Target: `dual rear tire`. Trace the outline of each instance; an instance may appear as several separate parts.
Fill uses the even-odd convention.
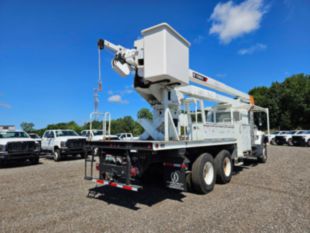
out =
[[[214,159],[211,154],[207,153],[201,154],[194,162],[192,167],[191,182],[192,187],[194,191],[201,194],[205,194],[213,190],[216,182],[223,184],[230,182],[232,174],[233,167],[230,153],[226,150],[221,150]]]

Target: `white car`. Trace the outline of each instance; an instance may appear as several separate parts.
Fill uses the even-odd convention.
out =
[[[276,138],[274,139],[276,144],[278,145],[282,145],[286,144],[292,146],[293,144],[292,140],[292,136],[297,134],[301,131],[295,130],[291,130],[293,131],[284,131],[274,137]]]
[[[30,160],[31,163],[35,164],[39,163],[40,144],[30,137],[26,132],[22,131],[1,131],[0,134],[0,161],[4,162],[10,160],[17,160],[21,161]]]
[[[43,134],[41,142],[41,147],[43,151],[47,151],[52,152],[53,157],[55,161],[59,161],[60,160],[68,155],[76,156],[79,155],[84,158],[84,145],[86,141],[86,138],[78,135],[75,131],[71,130],[63,130],[57,129],[59,130],[48,130]]]
[[[292,142],[294,146],[306,146],[310,147],[310,130],[303,130],[297,133],[297,134],[292,136]]]
[[[83,130],[80,135],[87,138],[87,140],[94,141],[99,141],[104,139],[107,140],[119,140],[117,135],[104,135],[103,130],[97,130],[93,129],[95,130]]]

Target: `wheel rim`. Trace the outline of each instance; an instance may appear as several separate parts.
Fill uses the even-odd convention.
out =
[[[206,164],[204,166],[203,172],[204,176],[204,180],[207,185],[208,185],[212,184],[214,177],[214,168],[212,163],[210,162],[206,162]]]
[[[223,168],[225,176],[228,177],[230,176],[232,168],[231,170],[231,160],[227,157],[225,157],[223,163]]]
[[[59,157],[58,151],[57,153],[55,150],[54,154],[54,158],[56,161]]]

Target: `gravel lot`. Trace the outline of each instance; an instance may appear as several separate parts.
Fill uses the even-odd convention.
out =
[[[229,184],[223,185],[216,185],[215,190],[207,195],[200,195],[178,192],[163,188],[159,185],[148,185],[143,192],[136,193],[107,187],[103,188],[104,194],[97,199],[87,198],[87,190],[95,185],[83,180],[84,165],[82,160],[70,160],[56,163],[51,160],[41,159],[41,164],[33,166],[9,166],[0,169],[0,232],[310,232],[310,148],[301,148],[281,146],[269,146],[269,161],[262,165],[248,164],[239,168]]]

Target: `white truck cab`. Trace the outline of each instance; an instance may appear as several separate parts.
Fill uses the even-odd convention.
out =
[[[295,135],[292,136],[292,142],[294,146],[306,146],[310,147],[310,130],[303,130],[301,131],[300,131]]]
[[[104,135],[104,131],[102,130],[92,129],[94,130],[83,130],[80,135],[87,138],[87,140],[92,141],[109,140],[118,140],[118,136],[116,135]]]
[[[66,130],[59,129],[55,130],[48,130],[43,134],[41,142],[41,146],[42,150],[52,152],[54,160],[57,161],[61,160],[61,159],[67,155],[72,155],[74,156],[79,155],[84,156],[84,144],[86,140],[86,138],[82,136],[79,136],[75,131],[71,130]]]
[[[34,164],[38,164],[39,160],[40,144],[30,137],[26,132],[22,131],[18,131],[14,130],[15,131],[0,131],[0,162],[11,160],[18,160],[22,161],[29,160]]]

